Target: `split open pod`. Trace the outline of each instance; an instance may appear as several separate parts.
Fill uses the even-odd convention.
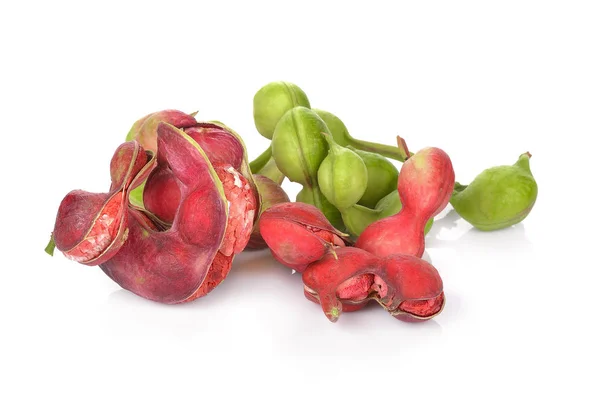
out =
[[[319,303],[328,319],[333,322],[337,321],[342,312],[358,310],[367,304],[369,300],[375,300],[395,318],[410,322],[418,322],[430,319],[442,312],[445,302],[442,280],[437,270],[429,263],[413,255],[395,254],[384,257],[379,257],[356,247],[341,247],[308,266],[302,275],[305,295],[309,300]]]
[[[186,131],[160,121],[156,127],[156,153],[145,151],[137,140],[124,143],[116,151],[111,162],[111,187],[109,193],[90,193],[79,190],[71,191],[60,204],[53,233],[53,238],[57,248],[69,258],[87,265],[99,265],[103,271],[123,288],[150,300],[171,304],[190,301],[205,295],[218,285],[228,275],[234,255],[242,251],[249,238],[260,204],[251,176],[247,179],[235,166],[243,168],[245,161],[243,145],[232,132],[229,140],[211,139],[215,133],[224,138],[228,130],[217,124],[189,126],[196,130]],[[142,207],[131,203],[129,193],[145,181],[144,200],[153,204]],[[217,149],[224,144],[236,146],[236,140],[240,150],[228,153],[242,153],[242,160],[223,158],[225,152]],[[208,155],[203,148],[202,142],[215,149]],[[201,139],[192,138],[193,132],[204,133]],[[160,208],[164,211],[158,216],[152,209]],[[164,189],[155,188],[154,184],[163,185]]]

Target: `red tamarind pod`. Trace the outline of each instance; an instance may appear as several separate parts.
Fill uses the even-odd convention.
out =
[[[273,255],[279,262],[299,272],[303,272],[309,264],[323,257],[327,252],[331,251],[336,247],[344,246],[350,243],[344,239],[347,235],[334,228],[325,217],[315,206],[299,202],[277,204],[266,210],[261,216],[259,223],[261,234]]]
[[[126,141],[137,140],[145,150],[156,152],[157,146],[156,133],[158,125],[162,122],[170,124],[178,128],[182,128],[194,126],[197,122],[195,118],[196,112],[189,114],[173,109],[168,109],[149,114],[138,120],[133,124],[126,137]]]
[[[382,257],[397,253],[407,254],[422,257],[425,248],[424,229],[428,220],[443,210],[448,203],[454,186],[454,172],[451,161],[447,154],[441,149],[430,147],[419,151],[408,159],[401,168],[398,179],[398,190],[402,207],[399,213],[370,224],[357,239],[356,246]]]
[[[122,287],[145,298],[165,303],[177,303],[195,299],[208,293],[225,278],[231,266],[233,255],[242,250],[250,235],[257,208],[256,194],[248,181],[235,170],[223,168],[216,172],[202,148],[183,131],[165,123],[159,123],[157,127],[157,154],[149,161],[138,142],[127,142],[134,150],[127,173],[118,165],[128,157],[116,152],[111,163],[112,190],[108,195],[96,196],[83,192],[76,195],[78,205],[61,204],[53,234],[59,250],[67,253],[69,248],[61,236],[69,234],[69,230],[85,230],[89,233],[76,233],[68,243],[88,241],[87,253],[93,256],[104,272]],[[179,198],[170,228],[164,230],[153,223],[147,212],[128,203],[126,199],[129,191],[157,174],[164,174],[167,168],[179,189]],[[90,239],[90,233],[107,207],[111,209],[112,218],[118,220],[107,233],[110,237],[110,247],[117,242],[122,246],[107,256],[104,239]],[[116,204],[109,206],[96,203],[112,203],[115,197],[121,198]]]
[[[345,309],[346,303],[358,307],[371,299],[378,301],[392,316],[405,321],[423,321],[431,318],[440,313],[444,305],[443,284],[438,272],[432,265],[421,259],[410,255],[396,254],[384,258],[380,258],[356,247],[344,247],[336,250],[336,256],[328,254],[320,260],[308,266],[302,276],[304,284],[305,295],[311,300],[319,302],[325,314],[334,323]],[[343,289],[351,285],[354,287],[354,293],[359,292],[359,284],[362,289],[362,299],[349,301],[342,296]],[[368,279],[363,275],[372,275],[372,285],[363,285]]]

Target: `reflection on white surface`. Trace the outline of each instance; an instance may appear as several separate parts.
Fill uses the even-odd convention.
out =
[[[304,298],[301,274],[290,274],[289,269],[275,261],[267,250],[241,254],[236,258],[231,271],[226,280],[207,296],[186,304],[169,306],[147,301],[125,290],[117,290],[109,295],[107,315],[108,332],[116,337],[139,337],[141,331],[147,337],[161,337],[174,333],[178,338],[193,339],[202,334],[217,333],[232,333],[232,337],[241,330],[239,324],[258,329],[270,336],[268,349],[297,356],[330,355],[354,356],[358,354],[385,355],[395,352],[399,353],[410,345],[425,343],[429,338],[441,335],[442,327],[436,319],[421,323],[406,323],[392,317],[374,301],[358,312],[343,313],[336,324],[328,322],[319,305]],[[385,349],[377,348],[377,342],[365,343],[365,341],[399,338],[397,342]],[[347,341],[336,336],[339,332],[354,336],[356,344],[350,351],[346,348]],[[445,310],[452,311],[455,302],[448,303]],[[235,324],[232,329],[227,324]]]
[[[507,249],[521,253],[525,253],[532,252],[533,248],[532,244],[526,236],[524,224],[520,223],[507,228],[494,231],[480,231],[462,219],[455,210],[449,209],[444,216],[437,220],[435,220],[429,233],[426,237],[426,247],[434,249],[437,248],[449,248],[458,251],[465,251],[482,249],[490,251],[491,249],[495,253],[501,253]]]

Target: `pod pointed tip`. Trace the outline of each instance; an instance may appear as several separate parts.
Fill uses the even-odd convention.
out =
[[[531,154],[529,151],[520,155],[515,164],[514,165],[523,169],[531,173],[530,168],[530,162]]]
[[[323,294],[319,294],[319,299],[321,303],[321,307],[326,317],[332,322],[336,322],[341,314],[342,309],[341,302],[337,298],[334,293],[332,294],[328,292]]]
[[[328,319],[333,323],[337,322],[338,319],[340,314],[338,308],[335,307],[331,309],[331,311],[325,313]]]
[[[406,159],[410,158],[411,154],[407,146],[406,142],[403,138],[398,135],[397,136],[397,146],[402,150],[403,150],[406,155]]]

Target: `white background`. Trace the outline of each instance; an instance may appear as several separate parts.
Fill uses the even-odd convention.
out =
[[[0,77],[2,216],[0,266],[0,331],[1,395],[119,396],[124,395],[272,395],[466,395],[597,395],[598,357],[598,151],[595,145],[600,129],[600,14],[597,2],[568,1],[370,2],[163,2],[3,2],[0,8]],[[443,277],[448,304],[442,314],[428,323],[413,325],[396,321],[376,305],[357,313],[343,315],[337,324],[329,323],[318,306],[303,298],[301,277],[273,261],[267,251],[239,256],[227,280],[207,297],[178,307],[151,303],[119,288],[99,270],[43,253],[61,199],[73,188],[102,192],[109,186],[109,160],[134,121],[148,113],[167,108],[198,112],[198,120],[221,120],[242,134],[252,159],[269,143],[254,130],[251,98],[262,85],[275,80],[293,81],[305,90],[313,106],[338,114],[356,137],[392,144],[399,133],[413,150],[436,145],[451,154],[458,180],[465,184],[486,167],[512,163],[525,151],[532,152],[531,167],[539,185],[539,198],[531,214],[521,225],[493,233],[477,232],[452,212],[441,214],[427,238],[427,254]],[[286,183],[285,188],[294,197],[299,187]]]

